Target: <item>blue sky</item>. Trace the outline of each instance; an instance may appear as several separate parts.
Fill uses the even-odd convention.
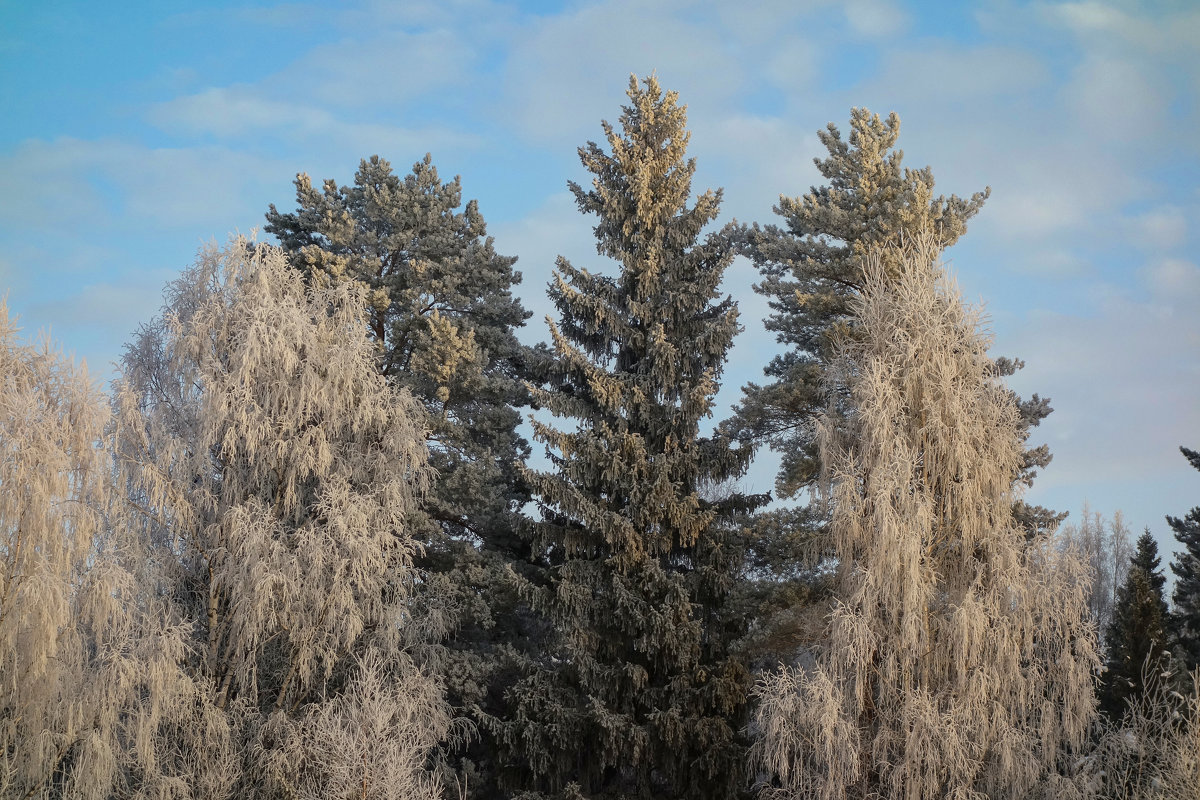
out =
[[[349,183],[360,158],[378,153],[403,174],[428,151],[445,179],[460,173],[466,197],[477,198],[499,252],[520,257],[522,299],[534,313],[524,338],[545,340],[546,284],[556,255],[598,269],[589,220],[576,212],[565,181],[585,179],[575,148],[601,136],[600,119],[617,120],[630,73],[656,75],[688,104],[697,189],[725,187],[723,218],[769,222],[779,194],[800,195],[820,179],[811,160],[823,154],[815,133],[832,120],[844,129],[852,106],[900,113],[906,164],[933,167],[940,190],[965,195],[989,185],[993,196],[949,258],[964,295],[987,305],[996,353],[1021,357],[1028,365],[1011,383],[1020,393],[1050,396],[1056,411],[1036,434],[1056,455],[1028,499],[1076,513],[1085,499],[1105,515],[1122,508],[1135,532],[1147,525],[1169,545],[1165,514],[1181,515],[1200,502],[1200,477],[1177,452],[1180,444],[1200,449],[1200,136],[1200,11],[1193,2],[902,3],[889,0],[728,2],[372,2],[0,2],[0,282],[28,333],[45,329],[105,378],[129,333],[157,311],[162,285],[188,264],[202,243],[261,226],[268,203],[292,209],[296,172]],[[737,261],[726,278],[747,326],[737,344],[719,401],[725,410],[774,353],[749,263]],[[775,464],[766,456],[746,480],[757,491],[771,488]]]

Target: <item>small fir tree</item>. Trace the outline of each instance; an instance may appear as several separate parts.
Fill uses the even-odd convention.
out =
[[[736,514],[749,500],[736,492],[712,493],[709,488],[743,472],[745,461],[721,439],[701,436],[701,422],[712,410],[717,383],[738,325],[733,300],[718,300],[720,280],[732,257],[730,243],[721,234],[700,235],[717,214],[721,192],[707,191],[688,206],[694,160],[686,159],[685,108],[651,76],[642,86],[632,77],[619,131],[603,123],[611,154],[592,142],[578,152],[583,164],[594,176],[590,190],[570,183],[581,211],[597,215],[597,250],[621,265],[615,277],[578,268],[560,258],[550,293],[562,318],[550,325],[556,354],[548,387],[535,395],[542,406],[570,423],[562,430],[534,420],[535,436],[545,443],[555,472],[528,474],[543,517],[531,532],[548,570],[544,586],[527,586],[559,635],[542,668],[518,685],[518,715],[508,733],[530,767],[533,789],[590,797],[727,798],[742,790],[745,755],[741,734],[748,681],[746,668],[727,649],[742,627],[727,614],[726,601],[741,561]]]
[[[1084,569],[1039,538],[1029,543],[1012,513],[1015,480],[1022,466],[1019,412],[987,352],[977,313],[965,307],[938,262],[942,239],[928,234],[904,245],[870,249],[862,261],[862,292],[847,305],[857,327],[836,343],[828,409],[817,421],[823,470],[832,508],[831,531],[837,566],[836,593],[825,640],[808,662],[770,675],[759,685],[759,755],[780,797],[837,799],[961,797],[1019,798],[1041,782],[1054,782],[1086,735],[1095,713],[1091,674],[1098,665],[1083,595]]]
[[[1100,707],[1113,721],[1121,718],[1132,699],[1146,693],[1145,678],[1158,675],[1169,664],[1167,631],[1168,613],[1163,593],[1165,578],[1161,571],[1156,541],[1148,529],[1138,539],[1125,582],[1118,590],[1107,635],[1107,669],[1100,688]]]
[[[1167,521],[1181,547],[1170,565],[1176,579],[1172,597],[1173,605],[1170,623],[1173,646],[1183,672],[1187,673],[1200,668],[1200,507],[1195,507],[1182,519],[1168,516]],[[1193,467],[1200,471],[1200,453],[1181,446],[1181,452]]]

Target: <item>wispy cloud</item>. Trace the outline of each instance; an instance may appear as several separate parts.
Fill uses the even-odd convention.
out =
[[[851,30],[857,35],[869,38],[894,37],[904,32],[908,25],[908,16],[897,4],[883,0],[849,0],[844,5],[846,20]]]

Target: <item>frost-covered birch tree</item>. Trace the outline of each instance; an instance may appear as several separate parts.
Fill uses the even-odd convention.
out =
[[[1113,618],[1118,592],[1125,583],[1135,548],[1121,510],[1116,511],[1110,521],[1098,512],[1093,512],[1085,501],[1078,520],[1061,526],[1055,533],[1055,538],[1061,547],[1073,550],[1089,564],[1091,577],[1088,599],[1088,606],[1097,628],[1101,650],[1107,649],[1107,638]]]
[[[430,482],[422,409],[406,391],[391,387],[378,371],[364,318],[364,287],[348,282],[311,281],[307,286],[280,250],[238,238],[222,249],[207,247],[194,265],[168,287],[163,315],[140,330],[124,357],[117,393],[120,466],[154,560],[166,571],[169,596],[195,630],[189,667],[213,692],[213,701],[238,733],[244,771],[234,789],[239,796],[433,797],[437,783],[424,770],[424,756],[448,733],[449,717],[437,683],[414,667],[408,651],[421,640],[409,597],[415,581],[417,506]],[[379,736],[412,749],[402,761],[386,764],[367,756]]]
[[[227,731],[210,710],[204,685],[193,680],[178,665],[187,652],[187,630],[147,579],[145,553],[123,524],[125,507],[116,494],[106,441],[107,406],[85,370],[50,348],[47,338],[35,345],[22,342],[5,304],[0,303],[0,544],[0,798],[73,798],[218,796],[231,784],[231,773],[221,762],[228,745]],[[163,746],[163,735],[178,729],[173,746]]]
[[[811,664],[786,668],[764,678],[758,689],[759,756],[778,796],[800,798],[1018,798],[1047,781],[1060,793],[1070,790],[1057,776],[1073,749],[1081,744],[1096,711],[1091,677],[1098,664],[1081,568],[1040,538],[1030,544],[1013,515],[1014,486],[1023,465],[1019,410],[988,355],[977,312],[965,306],[939,263],[940,242],[927,235],[868,251],[863,263],[863,290],[848,305],[856,326],[835,345],[832,385],[846,387],[818,419],[822,480],[831,508],[832,549],[838,564],[837,587],[825,637]]]
[[[826,182],[797,197],[782,195],[775,210],[784,224],[741,228],[742,249],[762,272],[763,281],[754,288],[768,298],[772,311],[765,323],[784,348],[765,368],[768,383],[746,385],[743,400],[724,427],[749,447],[766,442],[783,457],[776,485],[779,496],[790,496],[811,487],[820,470],[814,422],[822,406],[831,348],[863,283],[862,266],[868,251],[899,235],[912,237],[925,230],[943,247],[951,246],[967,231],[967,224],[982,208],[990,189],[966,197],[936,195],[932,168],[905,168],[899,147],[900,119],[894,112],[884,119],[864,108],[854,108],[846,138],[833,122],[817,134],[829,155],[813,160]],[[1048,531],[1066,515],[1018,502],[1016,513],[1027,530]],[[1023,439],[1051,410],[1048,400],[1037,395],[1019,403]],[[1028,484],[1051,459],[1048,447],[1042,445],[1024,450],[1020,479]],[[996,358],[997,369],[1009,375],[1024,364],[1018,359]]]
[[[530,315],[511,292],[522,276],[512,268],[517,259],[497,254],[476,200],[463,203],[460,178],[442,182],[429,154],[405,175],[396,174],[387,160],[375,156],[362,160],[351,184],[339,186],[332,178],[317,188],[307,174],[296,177],[296,211],[284,213],[270,206],[266,230],[277,235],[292,265],[306,275],[361,282],[368,290],[367,328],[379,352],[377,366],[393,385],[407,389],[428,411],[427,445],[438,477],[421,504],[427,523],[419,538],[425,547],[418,563],[430,578],[422,585],[422,600],[445,615],[453,631],[435,655],[452,703],[467,708],[480,723],[479,736],[449,754],[476,797],[493,792],[500,767],[489,723],[506,714],[503,699],[522,653],[541,653],[543,636],[502,575],[510,564],[519,570],[529,561],[528,544],[516,533],[529,492],[517,468],[530,449],[518,430],[519,408],[530,403],[524,383],[536,352],[517,341],[516,331]]]

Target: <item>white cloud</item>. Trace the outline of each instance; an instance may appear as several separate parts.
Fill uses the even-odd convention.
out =
[[[1156,297],[1171,304],[1172,315],[1184,315],[1188,311],[1181,306],[1189,301],[1200,300],[1200,267],[1193,263],[1179,258],[1167,258],[1148,266],[1144,271],[1146,281]]]
[[[854,33],[865,38],[880,38],[897,36],[903,32],[907,26],[908,20],[904,12],[895,4],[886,0],[847,0],[843,7],[847,23]]]
[[[1188,217],[1182,208],[1165,203],[1129,219],[1129,238],[1137,243],[1145,249],[1159,252],[1172,250],[1181,246],[1185,243],[1188,233]]]
[[[1060,181],[1021,169],[1022,174],[1000,175],[980,224],[980,228],[1001,235],[1047,239],[1077,230],[1085,226],[1092,218],[1088,212],[1096,207],[1094,202],[1065,176]]]
[[[220,138],[232,138],[261,132],[265,129],[283,128],[311,132],[330,127],[334,117],[326,110],[313,106],[306,106],[264,98],[247,85],[222,88],[210,88],[189,96],[180,97],[150,108],[147,119],[163,129],[180,134],[211,134]]]
[[[1107,3],[1090,1],[1037,6],[1039,16],[1064,26],[1076,36],[1093,44],[1123,44],[1161,56],[1173,56],[1190,52],[1194,54],[1200,45],[1200,10],[1190,6],[1182,7],[1178,10],[1153,10],[1145,3],[1126,3],[1128,11]]]
[[[776,48],[774,53],[767,58],[764,76],[771,84],[786,92],[794,92],[813,85],[819,74],[819,60],[821,53],[815,45],[797,36]]]
[[[355,108],[379,110],[402,110],[404,104],[417,98],[445,92],[451,87],[463,86],[471,81],[476,58],[475,50],[459,32],[443,29],[417,33],[372,29],[370,33],[315,47],[267,84],[278,94],[285,95],[299,90],[299,95],[335,108]]]
[[[361,0],[348,3],[339,16],[341,25],[346,29],[361,31],[393,26],[420,28],[448,28],[495,27],[511,17],[511,8],[489,0],[406,0],[399,2],[392,0]]]
[[[162,287],[186,265],[182,263],[166,269],[142,269],[104,281],[89,281],[87,274],[65,275],[59,268],[59,259],[77,256],[69,250],[54,253],[48,261],[25,262],[25,268],[34,270],[38,281],[13,290],[9,297],[10,312],[18,316],[23,335],[28,339],[45,333],[72,358],[86,361],[90,375],[96,380],[105,381],[113,376],[112,362],[118,358],[124,344],[140,323],[147,321],[161,308]]]
[[[1121,30],[1129,25],[1129,18],[1117,9],[1099,2],[1075,2],[1058,4],[1052,7],[1054,11],[1065,24],[1079,32],[1106,31]]]
[[[1012,265],[1021,273],[1042,279],[1059,281],[1084,277],[1094,274],[1095,269],[1093,264],[1068,247],[1056,247],[1049,245],[1043,248],[1036,248]]]
[[[203,231],[221,227],[249,213],[259,219],[265,188],[274,184],[289,172],[272,160],[221,147],[173,148],[149,148],[125,141],[109,140],[93,141],[65,138],[49,142],[33,140],[20,145],[10,156],[0,157],[0,176],[6,184],[25,187],[20,196],[9,194],[0,200],[0,215],[7,223],[48,228],[72,227],[78,230],[100,225],[116,225],[129,231],[150,226]]]
[[[694,126],[692,151],[697,157],[699,178],[716,171],[725,176],[725,198],[721,223],[736,215],[744,223],[752,220],[778,222],[770,210],[781,194],[792,195],[802,194],[821,179],[813,163],[813,158],[827,153],[814,133],[804,131],[794,124],[776,118],[745,114],[730,114],[715,118],[702,117]],[[694,189],[701,190],[705,187],[695,183]]]
[[[469,149],[478,146],[480,138],[473,134],[437,126],[407,128],[383,123],[358,121],[315,104],[301,104],[271,99],[261,87],[237,86],[225,88],[212,88],[155,106],[147,113],[150,121],[167,131],[186,136],[213,136],[220,140],[261,139],[267,136],[276,137],[294,145],[318,146],[325,151],[338,151],[362,154],[399,151],[420,152],[435,142],[444,149]]]
[[[597,137],[600,116],[615,124],[631,71],[643,78],[655,71],[664,87],[678,91],[689,107],[725,107],[745,83],[748,62],[721,28],[696,23],[668,6],[648,6],[629,0],[613,0],[537,20],[516,35],[504,76],[505,92],[495,110],[525,135],[536,140],[574,141]]]
[[[1154,136],[1167,122],[1168,89],[1147,65],[1130,59],[1093,54],[1085,58],[1075,69],[1071,81],[1063,88],[1062,95],[1080,117],[1081,133],[1090,137],[1125,142],[1144,141]]]
[[[995,102],[996,98],[1024,94],[1038,90],[1050,77],[1042,58],[1022,48],[985,45],[968,47],[939,44],[925,44],[919,47],[894,49],[885,54],[879,76],[872,85],[873,93],[885,92],[897,102],[919,100],[924,104],[969,101],[976,105]]]
[[[1200,269],[1186,261],[1163,261],[1141,270],[1143,299],[1136,292],[1109,286],[1081,314],[1042,310],[1029,313],[1023,325],[1008,333],[1003,349],[1021,353],[1028,366],[1010,381],[1021,393],[1037,392],[1052,398],[1055,410],[1034,436],[1050,443],[1055,461],[1038,482],[1035,500],[1073,508],[1088,492],[1088,486],[1114,486],[1117,494],[1104,499],[1113,506],[1136,512],[1142,525],[1161,518],[1153,508],[1159,493],[1157,482],[1179,472],[1178,445],[1194,439],[1200,427],[1200,405],[1194,401],[1200,393],[1200,321],[1191,310],[1200,294]]]

